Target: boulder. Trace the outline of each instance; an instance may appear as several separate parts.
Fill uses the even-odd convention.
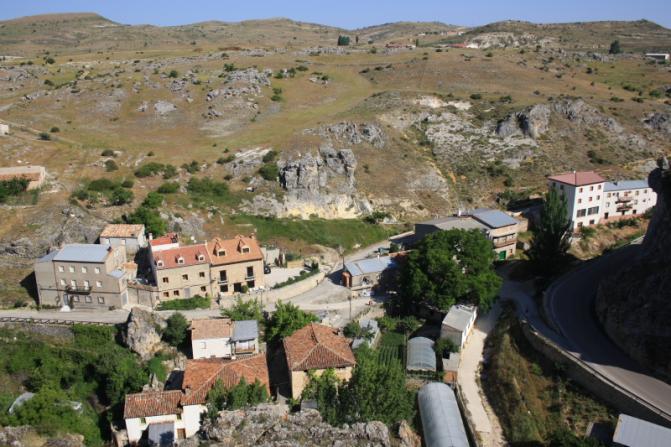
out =
[[[165,321],[157,314],[147,310],[136,307],[131,310],[126,326],[126,330],[123,333],[123,343],[130,349],[138,354],[145,361],[151,359],[157,352],[161,350],[162,345],[160,332],[166,325]]]
[[[655,131],[663,133],[667,135],[671,135],[671,113],[656,112],[649,115],[643,120],[644,125],[648,128]]]
[[[496,134],[503,138],[509,137],[515,135],[522,135],[537,139],[548,130],[550,114],[550,108],[544,104],[537,104],[521,111],[513,113],[498,123],[496,129]]]
[[[364,143],[369,144],[377,148],[383,148],[386,143],[386,138],[381,128],[374,124],[368,123],[341,122],[339,123],[323,126],[316,129],[307,129],[303,132],[307,134],[318,135],[330,141],[334,140],[352,145],[358,145]]]
[[[156,113],[157,114],[161,116],[167,115],[168,114],[176,110],[177,110],[177,108],[174,104],[167,101],[159,100],[154,105],[154,109]]]

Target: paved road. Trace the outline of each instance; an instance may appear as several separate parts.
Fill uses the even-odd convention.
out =
[[[598,283],[603,277],[616,271],[631,262],[640,246],[632,245],[591,261],[562,277],[549,288],[547,294],[547,305],[549,316],[565,339],[566,348],[606,377],[650,404],[667,414],[667,418],[671,419],[671,385],[653,377],[630,358],[612,342],[602,330],[594,314],[594,302]]]

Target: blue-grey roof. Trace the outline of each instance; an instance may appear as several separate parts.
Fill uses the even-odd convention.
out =
[[[379,273],[394,265],[395,261],[389,256],[378,257],[354,261],[345,262],[345,267],[348,272],[354,276],[376,273]]]
[[[251,340],[258,337],[258,322],[255,320],[243,320],[241,321],[235,321],[234,326],[232,340],[235,341]]]
[[[86,262],[97,263],[104,262],[108,253],[108,246],[96,244],[68,244],[58,251],[57,255],[53,259],[54,261],[75,262]]]
[[[416,337],[408,340],[407,353],[407,360],[406,369],[411,371],[416,370],[424,371],[427,370],[436,371],[436,355],[433,347],[435,342],[425,337]]]
[[[418,403],[426,447],[469,447],[469,443],[454,392],[447,384],[436,382],[432,382],[423,386],[418,393]]]
[[[150,446],[173,446],[175,441],[175,423],[174,422],[165,422],[148,424],[148,440]]]
[[[416,225],[421,225],[432,226],[442,230],[461,229],[465,230],[478,229],[482,230],[487,228],[486,226],[469,216],[448,216],[450,217],[438,218],[423,222]]]
[[[55,250],[38,259],[36,262],[40,263],[47,262],[51,262],[58,253],[58,250]]]
[[[629,447],[668,447],[671,440],[671,429],[640,419],[624,414],[620,414],[613,438],[613,443],[619,445]]]
[[[499,210],[485,209],[476,209],[472,214],[474,218],[491,228],[499,228],[503,227],[517,224],[519,222],[507,214]]]
[[[608,192],[617,191],[627,190],[644,189],[649,187],[647,180],[623,180],[625,181],[606,182],[604,186],[604,191]]]
[[[449,327],[463,332],[467,327],[472,317],[476,314],[476,310],[474,307],[459,305],[454,305],[449,310],[442,322],[442,324]]]
[[[122,270],[119,270],[117,269],[112,271],[108,274],[111,276],[119,279],[123,277],[125,274],[126,273]]]

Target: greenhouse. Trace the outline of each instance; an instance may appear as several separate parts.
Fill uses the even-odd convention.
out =
[[[418,393],[418,402],[424,437],[426,447],[470,447],[454,391],[446,383],[432,382],[423,386]]]
[[[406,369],[409,371],[436,371],[436,355],[434,349],[434,342],[426,337],[416,337],[409,340],[407,347],[407,358]]]

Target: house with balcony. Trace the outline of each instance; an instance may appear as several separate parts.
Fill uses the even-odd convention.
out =
[[[239,235],[231,239],[216,238],[206,243],[210,264],[211,289],[215,295],[221,297],[230,296],[236,293],[242,293],[248,290],[265,286],[264,271],[264,257],[257,240],[253,237]]]
[[[206,244],[198,244],[168,248],[161,247],[157,250],[151,240],[150,264],[155,281],[160,301],[191,298],[197,295],[206,296],[211,295],[210,282],[210,262]]]
[[[194,359],[213,358],[236,358],[240,356],[255,354],[259,353],[258,340],[258,322],[254,320],[233,321],[227,318],[215,318],[211,319],[197,319],[191,321],[191,331],[192,351]]]
[[[606,221],[634,217],[642,215],[651,208],[655,206],[657,201],[657,195],[648,184],[647,180],[626,180],[622,181],[606,182],[604,187],[603,220]]]
[[[127,284],[131,274],[125,269],[126,261],[125,247],[121,246],[115,247],[96,244],[67,244],[61,248],[53,251],[37,260],[35,264],[35,274],[39,304],[67,308],[99,309],[120,308],[128,304],[128,295]]]

